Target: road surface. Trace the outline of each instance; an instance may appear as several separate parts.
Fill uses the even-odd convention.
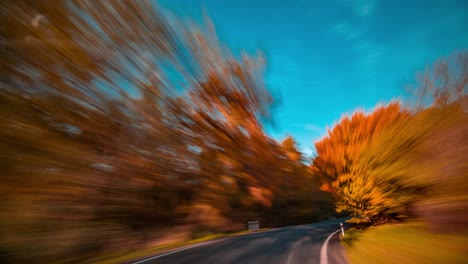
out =
[[[345,256],[344,251],[339,242],[339,234],[337,233],[330,238],[327,247],[327,255],[321,257],[321,250],[324,243],[331,234],[339,229],[339,223],[345,221],[342,219],[341,219],[305,225],[286,227],[262,232],[220,239],[167,252],[134,262],[136,264],[159,264],[163,263],[178,264],[231,264],[238,263],[247,264],[251,263],[286,264],[344,264],[348,262]]]

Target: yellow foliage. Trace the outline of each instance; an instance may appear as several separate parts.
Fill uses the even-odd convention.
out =
[[[345,117],[329,132],[328,136],[316,143],[317,154],[312,163],[312,172],[322,180],[322,189],[333,193],[336,200],[336,208],[338,212],[346,211],[357,217],[354,221],[384,221],[388,218],[403,218],[417,215],[423,216],[436,228],[448,229],[441,222],[460,225],[460,211],[468,209],[468,196],[466,195],[468,170],[468,142],[467,138],[468,130],[466,83],[468,79],[468,55],[462,52],[456,65],[448,64],[446,60],[436,64],[435,69],[425,75],[419,95],[419,104],[409,110],[402,108],[397,101],[376,109],[368,115],[358,112],[349,117]],[[432,97],[430,105],[420,104],[427,101],[427,97]],[[445,217],[435,217],[439,211]]]

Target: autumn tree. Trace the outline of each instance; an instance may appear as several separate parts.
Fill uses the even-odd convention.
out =
[[[224,44],[217,40],[214,25],[207,19],[203,28],[168,16],[150,1],[56,1],[50,2],[18,0],[2,3],[1,54],[3,61],[1,65],[0,112],[2,119],[0,134],[1,176],[1,230],[0,247],[2,262],[27,262],[33,259],[39,263],[50,263],[62,259],[71,262],[83,262],[104,251],[139,247],[177,225],[191,230],[206,229],[212,232],[244,228],[245,221],[255,218],[269,226],[318,219],[321,215],[312,193],[318,192],[318,185],[311,180],[293,138],[286,139],[281,145],[264,132],[264,125],[268,123],[274,99],[263,83],[265,59],[261,54],[234,56]]]
[[[328,130],[328,135],[321,140],[315,143],[317,154],[313,159],[311,168],[314,174],[318,176],[323,181],[322,189],[333,193],[335,190],[332,183],[341,175],[351,173],[351,167],[357,160],[363,150],[373,140],[388,127],[400,119],[404,118],[406,114],[399,102],[393,102],[388,105],[377,107],[372,113],[367,115],[362,112],[355,112],[351,117],[345,116],[333,128]]]
[[[2,5],[2,66],[1,106],[2,170],[2,258],[19,263],[33,258],[39,262],[50,262],[59,257],[87,257],[109,247],[127,247],[135,241],[144,240],[151,228],[160,228],[192,221],[190,216],[199,203],[206,200],[221,211],[223,199],[209,197],[217,185],[224,189],[221,165],[223,151],[228,153],[226,160],[241,147],[243,138],[262,129],[259,119],[267,119],[272,99],[262,83],[262,60],[245,55],[240,59],[228,54],[227,48],[220,48],[210,24],[205,32],[180,21],[171,21],[150,1],[123,1],[110,4],[103,1],[60,1],[56,2],[12,1]],[[230,168],[224,168],[224,174],[241,177]],[[223,198],[224,192],[219,189],[218,194]]]
[[[466,138],[467,125],[466,104],[467,100],[468,62],[467,52],[460,52],[439,60],[417,76],[425,76],[422,80],[418,77],[416,85],[416,100],[411,100],[409,105],[412,113],[411,117],[391,127],[369,146],[358,163],[369,168],[367,174],[371,179],[379,181],[379,185],[387,188],[387,195],[397,199],[401,208],[399,212],[408,215],[417,216],[427,221],[432,230],[466,232],[465,214],[462,208],[467,208],[467,197],[463,189],[467,183],[466,178],[467,164],[465,156],[468,146]]]
[[[459,187],[467,184],[463,179],[466,163],[460,154],[466,149],[466,141],[462,135],[466,127],[466,94],[467,72],[466,54],[463,53],[438,62],[424,74],[418,76],[425,76],[418,85],[416,104],[406,110],[397,102],[378,108],[368,115],[357,112],[350,118],[345,117],[330,131],[327,137],[316,143],[317,154],[310,169],[323,181],[322,189],[332,192],[336,201],[336,210],[348,212],[355,217],[353,221],[360,222],[365,221],[375,223],[384,222],[390,219],[400,219],[422,214],[434,226],[440,228],[443,221],[433,212],[443,212],[445,221],[460,225],[459,216],[455,216],[455,203],[465,208],[466,198],[460,191]]]

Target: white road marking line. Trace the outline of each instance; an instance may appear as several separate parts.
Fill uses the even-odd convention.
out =
[[[131,264],[138,264],[143,263],[147,261],[159,258],[165,256],[173,254],[178,252],[205,245],[219,242],[225,239],[219,239],[221,240],[213,241],[208,241],[204,243],[197,244],[192,246],[189,246],[172,251],[159,255],[149,258],[134,262]],[[279,228],[276,228],[268,230],[264,231],[261,231],[250,233],[240,235],[238,236],[263,235],[264,232],[265,233],[274,231],[279,230]]]
[[[339,229],[338,229],[330,235],[328,237],[323,244],[321,248],[320,255],[320,264],[328,264],[328,256],[327,252],[328,248],[328,243],[332,236],[341,230]]]
[[[221,239],[219,240],[213,241],[209,241],[191,246],[189,246],[172,251],[159,255],[149,258],[134,262],[131,264],[138,264],[143,263],[147,261],[159,258],[179,252],[193,248],[199,247],[205,245],[220,242],[224,240],[225,239]],[[336,233],[340,231],[341,230],[337,230],[328,237],[322,246],[320,256],[320,264],[328,264],[328,258],[327,254],[328,242],[332,236]],[[238,236],[245,236],[249,235],[260,234],[283,229],[287,229],[288,227],[284,228],[276,228],[264,231],[263,231],[241,235]],[[312,227],[302,228],[303,229],[310,229],[314,228],[318,226],[330,225],[334,223],[323,223],[321,224],[312,224],[313,226]],[[290,260],[290,255],[288,258],[288,263]]]
[[[291,264],[291,262],[293,258],[294,253],[299,245],[303,244],[304,239],[305,240],[309,240],[305,237],[304,237],[299,240],[294,242],[294,243],[291,248],[288,255],[287,264]]]
[[[159,258],[179,252],[193,248],[199,247],[204,245],[216,243],[221,241],[223,240],[218,240],[216,241],[211,241],[190,246],[182,248],[159,255],[149,258],[134,262],[131,264],[138,264],[143,263],[147,261]]]
[[[287,264],[290,264],[291,262],[292,257],[293,253],[293,251],[290,251],[289,255],[288,256]]]
[[[297,242],[296,242],[291,249],[288,255],[287,264],[291,264],[291,260],[295,250],[296,246],[297,246]]]

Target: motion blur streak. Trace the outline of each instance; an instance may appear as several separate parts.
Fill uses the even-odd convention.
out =
[[[369,113],[357,112],[343,118],[321,139],[315,143],[316,155],[309,163],[299,150],[295,140],[290,136],[279,142],[267,136],[264,126],[273,124],[272,111],[278,102],[264,82],[266,60],[260,51],[250,54],[231,50],[218,40],[213,23],[207,17],[202,26],[184,21],[162,10],[151,0],[126,1],[62,0],[44,1],[10,0],[1,3],[0,76],[0,263],[94,263],[139,250],[183,242],[217,233],[242,230],[250,219],[259,221],[262,228],[315,222],[338,215],[334,212],[353,215],[351,221],[368,226],[418,219],[432,232],[428,241],[439,241],[436,232],[468,237],[468,138],[468,53],[463,51],[442,59],[422,73],[414,88],[414,101],[397,100],[379,106]],[[245,244],[249,237],[227,240],[224,245],[236,244],[250,253],[243,254],[218,246],[202,247],[208,256],[216,247],[217,256],[248,261],[273,259],[275,252],[292,261],[313,258],[309,245],[320,245],[335,227],[328,230],[289,228],[261,236],[256,242],[279,241],[268,247],[252,251]],[[191,263],[194,254],[202,264],[206,257],[193,248],[182,262]],[[339,249],[339,236],[334,236],[335,244]],[[377,233],[368,232],[368,242]],[[413,234],[425,235],[417,227]],[[458,251],[463,243],[454,242]],[[167,260],[184,254],[172,254]]]
[[[96,256],[110,252],[130,250],[181,241],[215,232],[243,229],[247,220],[261,220],[262,227],[318,220],[333,214],[330,196],[320,191],[318,183],[312,179],[294,140],[290,137],[279,144],[264,133],[262,124],[269,124],[274,99],[263,83],[264,58],[259,51],[254,57],[244,53],[238,59],[216,38],[214,26],[208,19],[204,28],[168,16],[150,1],[34,1],[16,0],[1,2],[1,33],[0,154],[1,169],[0,204],[0,263],[67,263],[90,262]]]
[[[333,129],[328,131],[328,136],[316,143],[318,155],[314,159],[311,170],[322,179],[322,189],[333,194],[337,201],[337,210],[350,212],[354,217],[351,222],[375,224],[418,218],[425,220],[433,231],[467,233],[468,229],[468,195],[466,191],[468,187],[468,137],[468,99],[467,95],[468,81],[468,53],[461,52],[439,61],[426,71],[419,75],[419,81],[416,85],[415,96],[405,108],[398,100],[377,108],[371,113],[356,112],[350,117],[344,117]]]

